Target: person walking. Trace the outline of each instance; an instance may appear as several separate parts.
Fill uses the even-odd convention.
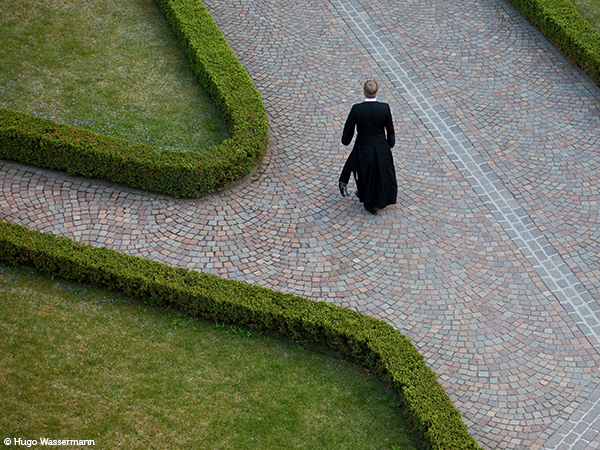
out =
[[[348,195],[347,186],[350,174],[354,174],[359,199],[369,213],[376,214],[377,210],[396,203],[397,197],[397,185],[395,169],[391,150],[395,144],[395,136],[391,111],[388,104],[377,101],[378,84],[373,80],[368,80],[364,85],[365,102],[353,105],[344,126],[341,142],[346,146],[352,142],[356,128],[357,136],[353,148],[344,166],[339,181],[340,192],[343,197]]]

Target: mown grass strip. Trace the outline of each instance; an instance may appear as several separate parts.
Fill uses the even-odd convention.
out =
[[[6,438],[94,439],[96,448],[137,449],[141,448],[230,449],[378,449],[385,450],[422,448],[409,431],[398,401],[376,378],[352,363],[308,350],[238,326],[213,324],[176,311],[149,306],[116,293],[40,276],[33,271],[0,264],[0,386],[4,399],[0,406],[0,426]]]
[[[22,264],[66,279],[122,292],[129,296],[142,299],[148,304],[175,308],[190,315],[271,333],[301,343],[305,342],[326,345],[335,352],[350,358],[371,370],[397,392],[412,426],[433,450],[479,449],[463,423],[459,412],[409,339],[387,323],[354,311],[323,302],[318,302],[256,286],[134,257],[104,248],[96,248],[6,222],[0,221],[0,259],[15,264]]]
[[[161,151],[152,146],[134,143],[112,136],[99,135],[93,132],[6,109],[0,109],[0,157],[47,168],[65,170],[71,174],[104,179],[134,187],[163,193],[178,197],[198,197],[215,190],[221,189],[250,173],[266,151],[268,143],[268,121],[261,97],[244,69],[234,55],[212,18],[199,0],[166,0],[158,1],[189,58],[192,71],[214,101],[218,110],[231,127],[231,137],[205,151],[176,151],[168,149]]]
[[[210,97],[195,78],[186,55],[157,3],[151,0],[98,0],[92,1],[70,0],[66,1],[20,0],[0,9],[0,82],[0,106],[110,136],[120,137],[134,144],[148,144],[159,150],[204,151],[230,137],[228,128]]]

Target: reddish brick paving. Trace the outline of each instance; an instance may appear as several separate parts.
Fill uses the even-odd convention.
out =
[[[503,0],[410,2],[339,0],[323,1],[208,0],[204,2],[263,96],[270,120],[272,142],[263,166],[244,184],[199,200],[180,200],[97,181],[0,161],[3,194],[0,200],[0,218],[132,254],[339,304],[387,320],[414,341],[463,415],[471,433],[485,449],[600,449],[600,252],[598,218],[600,91]],[[339,144],[342,124],[352,104],[362,100],[361,87],[366,78],[377,78],[381,87],[380,99],[391,104],[398,136],[394,154],[400,190],[399,202],[372,216],[354,199],[342,199],[337,191],[338,174],[349,150]]]

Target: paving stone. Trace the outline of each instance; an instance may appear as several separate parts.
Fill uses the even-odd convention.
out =
[[[600,408],[598,324],[600,305],[600,232],[598,228],[600,91],[504,0],[493,3],[439,0],[398,4],[384,0],[362,1],[231,0],[227,2],[203,1],[263,97],[269,118],[271,135],[269,152],[262,167],[244,184],[199,199],[181,200],[0,160],[0,218],[95,245],[342,305],[386,320],[412,339],[462,414],[469,430],[484,449],[566,449],[574,442],[598,440],[598,423],[588,414]],[[336,179],[350,149],[339,144],[343,123],[353,103],[362,101],[362,85],[367,78],[376,78],[381,86],[380,99],[391,104],[398,138],[394,156],[399,185],[399,202],[372,216],[353,198],[339,198]]]

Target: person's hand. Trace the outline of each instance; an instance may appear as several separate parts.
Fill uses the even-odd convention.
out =
[[[344,197],[350,196],[349,195],[347,189],[347,184],[345,183],[339,182],[339,184],[340,194]]]

